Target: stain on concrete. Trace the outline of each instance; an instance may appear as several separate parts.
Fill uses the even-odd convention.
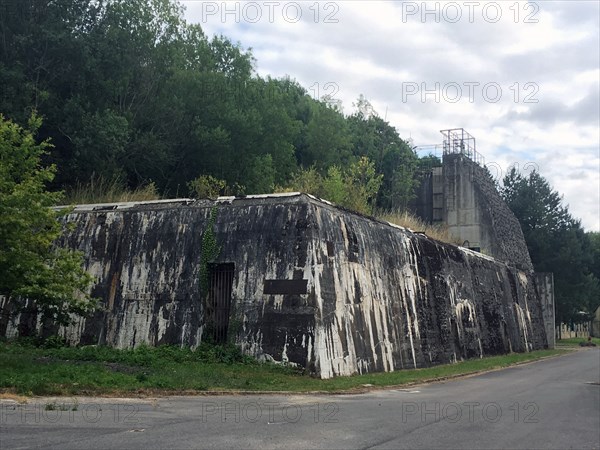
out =
[[[214,229],[221,250],[215,264],[235,264],[228,335],[246,353],[261,359],[297,365],[322,378],[351,374],[422,367],[514,351],[523,352],[547,347],[539,293],[532,273],[470,250],[442,243],[403,228],[352,213],[303,193],[200,201],[180,200],[117,205],[111,209],[94,210],[95,205],[79,206],[64,219],[74,226],[59,244],[85,252],[87,269],[97,279],[91,293],[102,300],[103,309],[90,318],[77,320],[72,326],[58,330],[72,344],[96,344],[128,349],[143,344],[153,345],[168,344],[196,347],[208,326],[202,299],[206,297],[199,282],[202,238],[213,207],[218,207]],[[14,316],[5,329],[7,337],[44,329],[34,312]],[[2,318],[11,307],[1,298]],[[268,286],[269,280],[284,280],[284,284]]]

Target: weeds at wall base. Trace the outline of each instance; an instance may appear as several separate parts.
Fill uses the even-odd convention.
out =
[[[416,369],[341,377],[324,380],[308,376],[298,369],[269,363],[262,363],[241,354],[239,348],[231,345],[213,346],[204,344],[194,351],[170,346],[154,347],[141,347],[131,350],[119,350],[101,346],[46,348],[33,346],[30,341],[20,342],[0,342],[0,357],[4,363],[0,366],[0,392],[23,395],[68,396],[76,395],[109,396],[185,395],[216,392],[315,392],[332,393],[364,391],[364,384],[379,388],[419,383],[501,368],[550,356],[565,354],[567,350],[544,350],[527,353],[517,353],[480,359],[467,360],[459,363]],[[50,407],[61,407],[59,403]]]

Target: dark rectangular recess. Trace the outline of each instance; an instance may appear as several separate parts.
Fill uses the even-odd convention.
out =
[[[263,293],[269,295],[296,295],[307,294],[308,288],[308,280],[304,279],[294,280],[269,280],[265,279]]]
[[[212,334],[213,341],[217,344],[223,344],[227,342],[228,338],[228,331],[230,315],[233,281],[235,273],[235,265],[232,263],[225,263],[221,264],[209,264],[210,275],[209,298],[206,314],[207,324]]]

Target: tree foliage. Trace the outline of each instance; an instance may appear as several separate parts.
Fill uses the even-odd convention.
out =
[[[181,4],[175,0],[24,0],[19,2],[0,0],[0,82],[3,87],[0,99],[0,113],[24,126],[33,110],[45,119],[39,131],[41,138],[51,138],[56,149],[44,158],[59,168],[52,187],[62,189],[88,183],[91,178],[122,179],[131,189],[153,183],[163,197],[191,194],[192,182],[202,176],[224,181],[229,191],[241,186],[246,194],[271,192],[275,186],[288,186],[297,172],[313,167],[326,179],[331,171],[344,171],[365,156],[373,163],[377,175],[383,175],[381,186],[373,200],[379,207],[398,209],[406,205],[413,195],[416,156],[391,125],[379,117],[362,95],[355,106],[357,111],[346,117],[333,103],[313,99],[295,80],[264,78],[255,74],[253,53],[223,36],[207,37],[199,25],[186,23]]]
[[[70,314],[86,314],[94,309],[95,303],[87,292],[92,279],[82,268],[82,258],[80,254],[59,248],[54,245],[61,233],[61,223],[57,220],[60,214],[50,207],[60,201],[60,194],[48,192],[45,186],[54,178],[55,166],[41,167],[40,160],[50,146],[48,142],[36,143],[34,136],[42,121],[34,116],[29,121],[29,129],[24,129],[0,116],[0,294],[23,306],[27,299],[34,300],[44,316],[62,323],[69,323]]]
[[[315,167],[300,171],[296,174],[287,190],[306,192],[331,201],[336,204],[364,214],[372,214],[375,204],[375,199],[382,183],[383,175],[376,173],[375,166],[366,156],[351,164],[346,170],[336,166],[329,167],[326,176],[321,176]]]
[[[503,197],[521,224],[530,255],[536,271],[554,273],[557,322],[566,323],[586,319],[600,304],[600,289],[597,253],[597,233],[585,233],[579,220],[574,219],[568,211],[568,207],[563,205],[563,199],[537,171],[533,171],[526,177],[513,168],[504,178],[502,192]]]

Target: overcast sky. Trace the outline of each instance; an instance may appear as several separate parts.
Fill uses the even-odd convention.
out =
[[[509,167],[516,164],[526,172],[535,166],[563,196],[573,215],[581,219],[586,230],[600,230],[600,108],[599,91],[600,69],[600,11],[598,1],[489,2],[485,1],[445,2],[366,1],[302,2],[272,1],[241,2],[193,1],[184,1],[187,22],[200,23],[207,35],[222,34],[252,50],[256,60],[256,72],[262,76],[294,78],[315,97],[330,95],[342,105],[345,114],[352,113],[355,100],[362,94],[371,102],[376,112],[395,126],[402,138],[411,138],[416,146],[442,143],[441,129],[463,127],[476,138],[477,147],[494,175],[501,178]]]

